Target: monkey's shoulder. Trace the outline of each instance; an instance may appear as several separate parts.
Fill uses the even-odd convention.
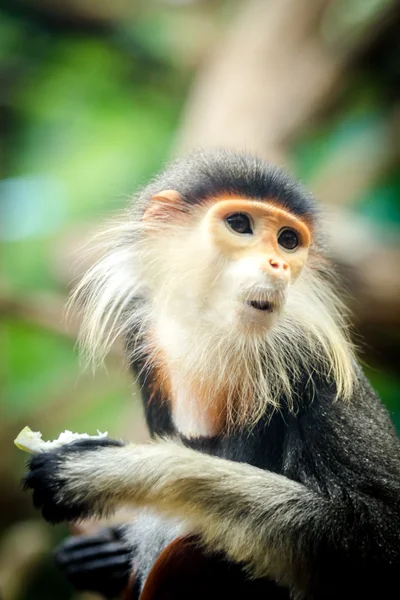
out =
[[[227,459],[250,464],[259,468],[277,473],[307,485],[314,489],[330,495],[345,489],[357,489],[365,485],[376,488],[384,480],[394,489],[400,489],[400,443],[387,410],[360,370],[359,380],[352,399],[345,401],[337,400],[331,385],[317,389],[311,400],[303,403],[297,412],[284,407],[261,419],[254,428],[235,432],[213,438],[181,439],[185,444],[199,451]]]

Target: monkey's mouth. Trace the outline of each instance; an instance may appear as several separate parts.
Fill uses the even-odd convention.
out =
[[[247,301],[246,304],[251,307],[259,311],[268,312],[273,312],[274,308],[274,304],[268,301]]]

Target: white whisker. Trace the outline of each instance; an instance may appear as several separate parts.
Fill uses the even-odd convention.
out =
[[[301,384],[312,400],[316,380],[322,376],[336,387],[336,396],[345,399],[350,397],[354,385],[353,350],[348,338],[346,314],[329,281],[331,276],[327,267],[319,261],[317,252],[311,249],[309,263],[286,294],[280,289],[272,291],[259,285],[236,290],[233,300],[228,293],[221,295],[224,283],[222,275],[228,261],[216,255],[203,242],[201,230],[194,225],[175,225],[161,219],[151,223],[127,212],[124,219],[113,223],[105,233],[95,239],[105,252],[82,279],[70,300],[70,307],[80,306],[83,313],[80,342],[86,362],[97,365],[102,362],[117,337],[129,342],[128,359],[132,362],[141,361],[140,376],[158,368],[161,386],[169,384],[158,350],[163,351],[174,378],[174,386],[183,386],[192,380],[201,388],[204,402],[211,405],[216,397],[224,396],[228,426],[254,424],[269,411],[279,410],[284,401],[294,412],[299,404],[296,389]],[[249,302],[271,302],[278,317],[270,329],[239,328],[234,320],[235,310]],[[193,210],[203,215],[204,206]]]

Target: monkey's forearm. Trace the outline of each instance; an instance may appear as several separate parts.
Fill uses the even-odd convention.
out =
[[[380,564],[389,564],[392,556],[398,556],[399,534],[392,522],[400,519],[385,505],[379,506],[379,522],[373,523],[367,498],[346,500],[347,492],[335,499],[331,499],[285,477],[247,465],[206,455],[172,442],[164,442],[142,446],[124,445],[111,442],[91,446],[87,441],[62,451],[40,455],[33,460],[26,484],[34,489],[34,500],[48,520],[57,521],[110,512],[122,503],[149,507],[163,514],[181,519],[187,526],[187,531],[199,534],[207,547],[223,550],[232,561],[245,563],[255,575],[268,577],[301,591],[320,590],[320,582],[329,589],[335,585],[339,591],[347,584],[348,577],[356,569],[355,581],[368,577],[375,560]]]
[[[46,506],[47,500],[36,502],[42,504],[44,516],[52,521],[112,511],[119,503],[150,507],[163,514],[181,518],[187,525],[187,530],[199,534],[208,547],[222,550],[234,561],[245,562],[256,576],[268,575],[277,580],[290,584],[296,579],[312,549],[309,539],[318,533],[321,510],[325,507],[325,518],[328,518],[329,503],[302,485],[284,477],[249,466],[202,454],[170,441],[142,446],[101,447],[94,451],[75,452],[57,456],[57,463],[52,470],[53,506]],[[61,504],[66,512],[54,515],[53,509]],[[28,477],[33,477],[38,469],[34,469]],[[64,482],[55,487],[55,481]]]
[[[82,481],[90,482],[90,503],[99,508],[131,503],[137,506],[148,506],[168,515],[182,518],[188,523],[188,530],[198,532],[209,546],[224,550],[234,560],[244,560],[257,571],[265,570],[270,572],[277,559],[279,563],[291,557],[293,550],[291,537],[297,542],[306,518],[310,526],[317,503],[316,495],[303,486],[284,477],[244,465],[201,454],[173,443],[162,443],[146,446],[126,446],[120,449],[106,448],[93,460],[72,458],[70,467],[80,478],[74,482],[74,477],[68,476],[68,487],[80,486]],[[66,464],[66,476],[70,466]]]

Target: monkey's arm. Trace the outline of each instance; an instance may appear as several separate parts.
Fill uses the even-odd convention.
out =
[[[65,446],[55,452],[39,454],[30,461],[31,469],[25,480],[26,485],[34,490],[33,498],[35,506],[42,508],[43,516],[51,522],[74,520],[91,515],[108,514],[120,504],[151,507],[167,515],[185,518],[189,531],[194,531],[202,536],[206,544],[215,549],[223,549],[233,560],[246,562],[260,575],[272,574],[275,578],[278,572],[286,570],[279,567],[289,555],[306,517],[311,527],[315,514],[316,495],[305,487],[282,476],[260,470],[254,467],[202,454],[173,442],[163,442],[141,446],[126,445],[108,440],[95,441],[87,440]],[[286,539],[280,539],[284,529]]]
[[[400,517],[398,502],[393,504],[380,499],[379,492],[375,498],[367,490],[356,498],[343,489],[334,497],[323,495],[283,476],[263,471],[253,467],[202,454],[172,442],[141,446],[124,445],[118,442],[89,440],[72,444],[52,453],[41,454],[32,459],[30,472],[26,478],[26,486],[33,488],[35,505],[41,507],[43,516],[51,522],[76,519],[85,516],[110,512],[120,503],[151,507],[164,514],[185,519],[189,531],[198,532],[208,548],[223,550],[233,561],[246,563],[256,576],[267,576],[303,592],[316,594],[345,589],[349,575],[359,584],[372,585],[376,569],[388,579],[400,563]]]

